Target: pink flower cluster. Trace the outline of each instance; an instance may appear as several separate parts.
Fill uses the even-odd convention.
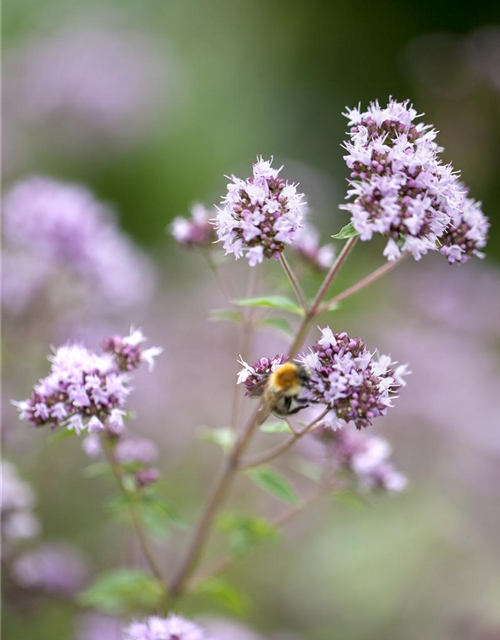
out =
[[[298,230],[295,237],[292,248],[295,253],[300,257],[302,261],[309,265],[317,271],[324,271],[329,269],[333,263],[335,255],[332,243],[320,246],[319,233],[317,229],[311,225],[306,223],[303,227]]]
[[[464,197],[460,211],[456,212],[454,218],[444,234],[440,237],[441,249],[441,253],[447,257],[449,263],[465,263],[472,255],[483,259],[484,255],[480,250],[486,246],[487,238],[490,225],[488,219],[484,214],[480,203],[469,197]]]
[[[124,407],[130,391],[131,371],[139,366],[142,362],[147,362],[151,371],[154,364],[154,358],[162,352],[161,348],[155,347],[143,349],[142,345],[146,339],[140,330],[132,330],[129,336],[122,338],[114,337],[105,341],[103,353],[97,354],[78,344],[60,346],[50,358],[51,363],[51,372],[35,386],[31,396],[28,400],[13,403],[19,410],[21,419],[28,420],[33,426],[63,426],[79,434],[83,430],[97,432],[106,428],[115,432],[120,432],[123,426]]]
[[[304,397],[312,404],[322,404],[332,409],[321,423],[335,429],[341,427],[350,422],[354,423],[357,429],[368,427],[376,417],[385,415],[400,387],[405,385],[404,376],[408,373],[406,365],[396,366],[389,356],[382,355],[376,358],[359,338],[350,338],[345,332],[335,333],[327,326],[321,332],[322,336],[316,345],[312,347],[308,353],[300,356],[299,360],[310,373],[310,381],[308,387],[304,392]]]
[[[72,277],[72,290],[77,291],[84,284],[91,300],[98,299],[99,305],[108,308],[122,308],[147,300],[154,285],[154,276],[151,266],[146,258],[119,229],[112,211],[94,198],[93,194],[84,187],[57,181],[47,177],[35,176],[16,183],[6,195],[4,205],[4,233],[6,241],[6,253],[4,267],[4,286],[7,305],[19,311],[43,285],[52,286],[68,269]]]
[[[197,203],[191,207],[191,218],[186,218],[179,216],[174,219],[170,227],[172,235],[179,245],[192,248],[208,248],[218,239],[213,225],[210,220],[211,213],[203,204]]]
[[[287,245],[292,244],[298,229],[302,226],[303,210],[305,206],[303,195],[297,191],[297,185],[289,183],[279,177],[280,169],[271,168],[272,160],[264,161],[261,156],[253,166],[253,176],[245,180],[232,176],[220,209],[215,220],[215,226],[219,240],[223,243],[226,254],[234,254],[236,260],[245,255],[251,267],[262,262],[264,258],[277,258]]]
[[[327,448],[327,453],[336,465],[342,469],[349,471],[359,483],[360,489],[364,491],[377,490],[392,492],[401,492],[407,484],[407,478],[397,471],[389,460],[392,450],[388,442],[380,437],[370,435],[365,432],[343,429],[333,432],[329,429],[322,429],[316,435]]]
[[[123,466],[125,472],[133,475],[137,488],[144,488],[153,484],[159,479],[160,475],[158,469],[152,466],[158,456],[158,450],[155,444],[151,441],[147,439],[134,436],[129,436],[125,433],[121,432],[120,433],[112,432],[111,436],[114,443],[114,455],[117,462]],[[82,448],[89,457],[93,458],[98,456],[102,453],[101,441],[97,433],[91,433],[82,440]]]
[[[134,622],[124,630],[124,640],[208,640],[206,634],[199,626],[176,615],[171,614],[168,618],[151,617],[142,621]]]
[[[395,260],[404,252],[411,252],[416,260],[429,251],[439,249],[440,240],[450,227],[459,226],[465,205],[465,191],[451,165],[443,165],[439,156],[441,149],[435,142],[436,130],[421,123],[414,124],[418,112],[407,101],[401,103],[391,100],[385,109],[374,101],[364,113],[359,109],[347,109],[350,128],[350,140],[343,144],[348,153],[344,158],[352,174],[347,198],[351,201],[342,207],[350,212],[352,224],[363,241],[370,240],[374,234],[380,234],[389,239],[383,253],[389,260]],[[476,226],[473,241],[483,247],[485,242],[484,225]],[[451,254],[456,255],[458,249],[453,249]]]
[[[282,364],[288,360],[284,355],[277,355],[270,359],[266,358],[262,358],[251,366],[240,357],[239,361],[243,367],[238,374],[237,384],[244,384],[247,390],[246,395],[250,393],[255,385],[262,380],[263,376],[268,375],[277,369]]]
[[[35,497],[32,487],[21,478],[15,465],[9,461],[3,460],[0,464],[2,487],[1,514],[1,527],[4,546],[4,556],[10,544],[22,539],[32,538],[40,532],[40,523],[33,510],[35,505]]]

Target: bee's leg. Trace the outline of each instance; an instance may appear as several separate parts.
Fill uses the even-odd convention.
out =
[[[289,410],[287,415],[292,415],[297,413],[303,409],[309,407],[309,404],[305,403],[306,404],[300,403],[292,409]]]

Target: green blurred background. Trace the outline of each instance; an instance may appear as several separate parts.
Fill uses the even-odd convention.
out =
[[[236,0],[183,1],[154,0],[109,2],[5,0],[3,14],[4,51],[8,51],[23,38],[74,19],[80,11],[86,16],[112,9],[112,19],[143,29],[164,46],[167,68],[164,79],[166,98],[146,136],[118,154],[101,153],[91,162],[78,162],[78,153],[54,154],[50,140],[42,140],[40,153],[31,156],[25,170],[43,171],[89,184],[102,197],[116,203],[126,229],[150,247],[162,241],[163,224],[194,200],[215,201],[224,190],[223,175],[247,167],[256,154],[275,155],[279,162],[290,158],[321,173],[338,188],[337,201],[328,202],[322,216],[336,215],[338,201],[343,198],[345,171],[340,146],[346,126],[343,107],[389,97],[410,98],[421,113],[441,131],[440,142],[446,149],[445,158],[460,169],[475,198],[483,200],[485,210],[494,220],[500,197],[498,174],[500,170],[500,114],[498,76],[496,87],[465,61],[466,38],[479,28],[491,27],[500,21],[498,2],[459,3],[422,1],[416,2],[357,2]],[[500,249],[494,224],[489,254]],[[492,66],[499,63],[498,43],[492,53]],[[426,35],[439,36],[427,46]]]

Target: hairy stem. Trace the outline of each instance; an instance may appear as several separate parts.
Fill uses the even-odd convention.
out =
[[[287,277],[293,289],[299,303],[307,314],[308,308],[306,298],[299,281],[288,262],[284,254],[285,253],[280,253],[280,262]]]
[[[151,571],[166,591],[167,587],[164,579],[152,552],[150,548],[148,539],[136,510],[134,502],[135,496],[126,488],[122,472],[113,450],[106,436],[101,434],[101,441],[104,452],[120,490],[127,499],[129,507],[129,511],[134,529],[142,551]]]

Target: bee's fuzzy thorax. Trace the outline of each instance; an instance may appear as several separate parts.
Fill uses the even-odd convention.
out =
[[[287,362],[277,368],[269,377],[269,387],[272,389],[278,390],[287,394],[294,395],[300,392],[301,386],[301,382],[299,374],[300,372],[300,367],[293,363]]]

